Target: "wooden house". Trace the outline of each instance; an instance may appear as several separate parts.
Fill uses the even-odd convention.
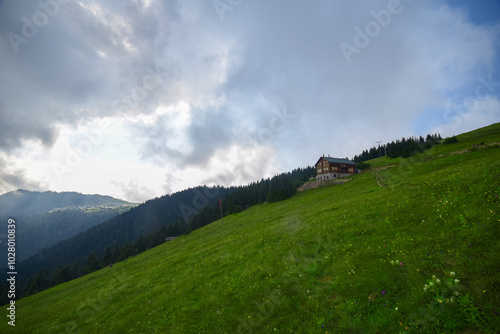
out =
[[[346,159],[335,158],[322,156],[315,165],[317,174],[317,181],[332,180],[337,178],[346,176],[351,175],[356,173],[356,163]]]

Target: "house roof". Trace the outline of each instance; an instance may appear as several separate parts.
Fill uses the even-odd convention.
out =
[[[320,158],[316,164],[314,165],[317,165],[320,160],[323,159],[324,159],[331,163],[336,163],[345,164],[356,165],[356,163],[347,159],[336,158],[330,157],[320,157]]]

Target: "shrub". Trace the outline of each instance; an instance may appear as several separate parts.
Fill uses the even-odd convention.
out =
[[[359,169],[363,170],[367,169],[371,167],[371,164],[364,162],[359,162],[361,163],[357,163],[356,166]]]
[[[452,136],[454,137],[449,137],[445,139],[443,144],[453,144],[458,142],[458,138],[457,140],[456,136]]]

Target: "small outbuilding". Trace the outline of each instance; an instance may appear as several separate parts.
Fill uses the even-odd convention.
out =
[[[356,163],[347,159],[329,157],[322,156],[315,165],[317,174],[317,181],[332,180],[337,178],[342,177],[348,176],[356,173]]]

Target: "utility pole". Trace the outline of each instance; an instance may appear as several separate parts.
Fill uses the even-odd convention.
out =
[[[221,199],[219,196],[219,202],[221,217],[221,222],[223,226],[223,217],[222,206]]]

